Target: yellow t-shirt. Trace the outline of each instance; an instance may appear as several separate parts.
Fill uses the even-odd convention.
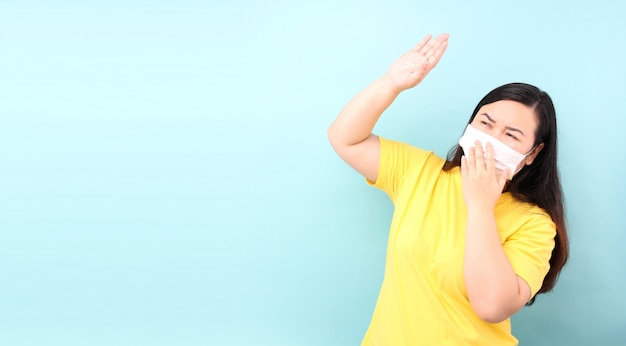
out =
[[[370,325],[362,342],[362,346],[471,345],[517,345],[518,341],[511,333],[510,319],[494,325],[486,322],[476,315],[469,302],[464,281],[463,264],[467,212],[463,197],[460,172],[458,167],[447,172],[441,170],[445,160],[429,152],[401,143],[380,138],[380,163],[377,181],[369,183],[387,192],[395,207],[389,235],[384,279]],[[554,244],[555,226],[548,214],[542,208],[515,200],[510,193],[502,193],[494,211],[502,245],[516,273],[529,284],[532,296],[538,291],[549,268],[549,261]]]

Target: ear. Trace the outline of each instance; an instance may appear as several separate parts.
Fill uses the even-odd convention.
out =
[[[525,165],[531,165],[536,157],[543,148],[544,147],[544,143],[541,143],[537,146],[526,156],[525,161]]]

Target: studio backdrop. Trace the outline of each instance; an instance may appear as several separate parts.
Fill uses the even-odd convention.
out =
[[[449,48],[439,64],[418,87],[403,93],[381,118],[375,133],[445,155],[459,138],[476,103],[492,88],[512,81],[538,85],[551,95],[557,108],[560,170],[565,195],[572,254],[556,288],[513,317],[513,332],[523,345],[626,345],[626,227],[623,222],[626,97],[625,77],[626,43],[625,5],[618,1],[342,1],[224,0],[142,1],[0,1],[0,345],[155,345],[358,345],[368,326],[383,276],[387,236],[393,207],[386,195],[373,188],[336,156],[327,141],[326,129],[350,98],[385,72],[390,64],[427,34],[450,33]]]

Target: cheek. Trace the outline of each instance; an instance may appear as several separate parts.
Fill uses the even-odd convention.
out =
[[[531,152],[534,146],[534,142],[524,139],[521,141],[508,136],[504,135],[504,137],[500,139],[502,142],[517,152],[523,155],[527,155],[530,151]]]
[[[508,146],[517,152],[524,155],[530,150],[524,150],[525,146],[525,145],[516,140],[513,139],[507,136],[508,140],[507,140],[502,141]]]
[[[485,132],[486,128],[487,129],[489,128],[479,120],[477,119],[475,119],[469,124],[473,127],[478,130]]]

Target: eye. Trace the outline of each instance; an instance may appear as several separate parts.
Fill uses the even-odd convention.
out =
[[[481,119],[480,123],[488,127],[490,127],[491,124],[486,121],[482,120]]]
[[[507,135],[507,136],[514,139],[514,140],[518,141],[518,138],[513,134],[509,132],[505,134]]]

